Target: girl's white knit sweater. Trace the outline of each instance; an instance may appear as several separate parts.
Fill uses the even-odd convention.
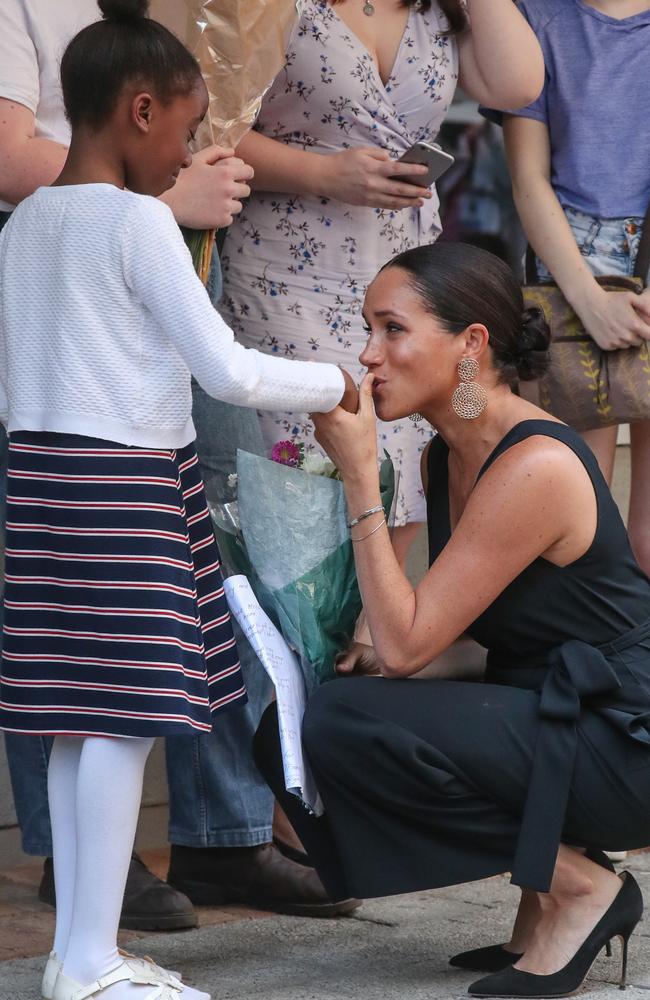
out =
[[[335,366],[277,358],[243,348],[211,304],[170,210],[156,199],[127,192],[105,183],[41,188],[20,204],[0,235],[0,417],[8,429],[75,433],[142,447],[181,448],[196,437],[191,417],[191,373],[209,394],[227,402],[263,409],[327,412],[335,407],[343,395],[343,374]]]

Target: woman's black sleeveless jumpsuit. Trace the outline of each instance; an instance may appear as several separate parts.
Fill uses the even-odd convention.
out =
[[[620,850],[650,845],[650,582],[635,562],[620,515],[591,451],[573,430],[550,420],[527,420],[515,426],[496,447],[479,473],[479,479],[503,452],[531,436],[542,435],[564,442],[582,460],[594,487],[598,508],[597,529],[587,553],[563,569],[540,557],[527,567],[473,624],[468,633],[489,650],[485,682],[354,677],[331,681],[315,693],[307,708],[302,734],[327,814],[319,820],[309,816],[293,796],[284,793],[272,710],[264,717],[257,739],[257,760],[288,812],[326,885],[334,895],[381,896],[465,882],[508,871],[516,884],[545,892],[549,887],[559,843]],[[438,435],[429,452],[428,518],[430,562],[434,562],[450,537],[447,446]]]

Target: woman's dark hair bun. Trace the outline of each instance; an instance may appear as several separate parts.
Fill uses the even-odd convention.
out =
[[[98,5],[104,19],[110,21],[137,21],[144,18],[148,15],[149,7],[149,0],[98,0]]]
[[[542,310],[537,307],[524,308],[522,316],[521,336],[520,345],[515,362],[519,379],[525,381],[538,379],[546,372],[549,362],[549,349],[551,338],[551,332]]]

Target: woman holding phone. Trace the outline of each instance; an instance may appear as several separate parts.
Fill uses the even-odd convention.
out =
[[[237,153],[255,168],[253,194],[227,235],[222,258],[225,282],[223,312],[243,344],[270,353],[342,363],[361,374],[357,359],[366,337],[360,310],[366,289],[385,258],[436,238],[440,232],[436,191],[422,185],[427,167],[396,162],[416,141],[434,142],[458,84],[475,99],[503,108],[535,98],[543,85],[543,60],[533,33],[509,0],[443,0],[308,0],[288,47],[285,66],[264,101],[256,127],[240,144]],[[379,425],[380,454],[387,448],[400,475],[394,546],[401,559],[425,514],[419,472],[419,455],[432,433],[426,421],[404,419]],[[306,450],[318,449],[307,413],[265,413],[262,424],[267,446],[288,438],[304,443]]]

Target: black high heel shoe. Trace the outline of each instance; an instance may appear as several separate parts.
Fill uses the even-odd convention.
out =
[[[470,971],[493,973],[507,968],[514,964],[521,958],[523,953],[516,953],[508,950],[504,944],[498,944],[470,950],[458,954],[449,959],[449,964],[454,967]],[[614,873],[615,869],[613,864],[604,852],[597,849],[588,849],[585,853],[586,857],[601,867]],[[606,955],[611,958],[611,945],[609,940],[606,945]]]
[[[493,998],[505,997],[520,1000],[536,1000],[540,998],[555,998],[568,996],[577,991],[584,981],[599,952],[612,937],[620,937],[622,942],[622,964],[620,989],[624,989],[626,984],[628,941],[643,913],[643,900],[638,884],[628,871],[621,874],[622,885],[613,902],[570,961],[558,972],[548,975],[538,975],[510,967],[483,978],[470,986],[468,992],[471,996]]]
[[[517,953],[509,951],[504,944],[496,944],[470,950],[455,955],[449,961],[449,965],[463,970],[479,972],[498,972],[511,966],[521,958],[523,953]]]

